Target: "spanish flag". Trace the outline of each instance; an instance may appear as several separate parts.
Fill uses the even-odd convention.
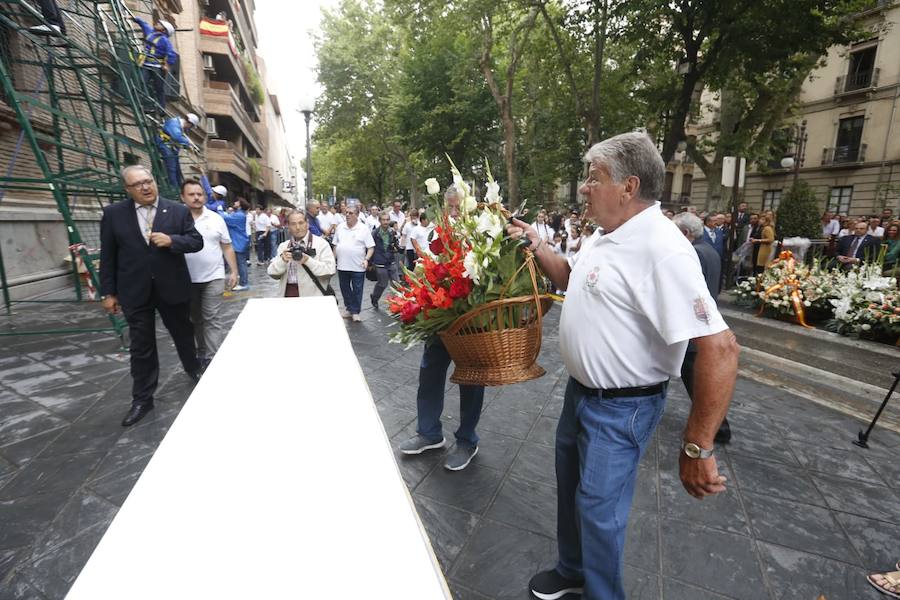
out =
[[[201,34],[205,35],[225,37],[229,36],[229,27],[228,22],[209,18],[202,18],[199,27]]]

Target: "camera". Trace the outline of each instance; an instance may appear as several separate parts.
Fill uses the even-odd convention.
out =
[[[304,254],[312,258],[316,258],[316,252],[315,248],[307,247],[299,245],[292,245],[290,249],[291,254],[293,260],[297,261],[301,260]]]

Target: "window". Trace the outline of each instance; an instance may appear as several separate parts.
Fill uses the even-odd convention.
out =
[[[692,182],[693,176],[689,173],[684,173],[682,176],[682,182],[681,195],[682,201],[689,201],[692,191]]]
[[[853,186],[837,186],[831,188],[830,193],[827,210],[837,214],[848,214],[852,198]]]
[[[766,190],[763,192],[762,211],[768,210],[777,211],[780,204],[782,193],[782,189],[777,189],[773,190]]]
[[[662,201],[665,202],[671,202],[672,190],[674,177],[674,173],[670,171],[666,171],[665,175],[665,179],[663,196]]]
[[[877,46],[873,46],[857,51],[851,53],[848,73],[845,87],[845,91],[848,92],[869,87],[872,85]]]
[[[859,157],[863,129],[865,117],[861,115],[840,120],[838,129],[837,140],[833,160],[834,163],[856,162]]]

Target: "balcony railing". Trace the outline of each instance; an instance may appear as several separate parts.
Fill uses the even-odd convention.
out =
[[[822,165],[833,165],[856,164],[865,162],[865,157],[867,148],[867,144],[860,144],[858,145],[849,145],[826,148],[823,149]]]
[[[243,134],[255,148],[258,154],[263,154],[262,142],[255,126],[230,84],[223,82],[211,81],[203,88],[205,109],[208,114],[229,116],[234,120]]]
[[[250,179],[250,174],[249,163],[247,159],[238,149],[234,144],[225,140],[211,139],[207,141],[207,158],[210,170],[231,173],[244,181],[249,183]]]
[[[873,68],[873,69],[851,73],[837,78],[835,86],[835,95],[839,95],[848,94],[870,90],[877,87],[880,75],[880,68]]]

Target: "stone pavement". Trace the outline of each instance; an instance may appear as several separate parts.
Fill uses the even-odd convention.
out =
[[[671,385],[667,412],[642,462],[626,550],[627,590],[632,599],[813,599],[824,593],[829,600],[882,598],[864,582],[867,571],[889,569],[900,556],[900,434],[876,430],[869,452],[849,444],[862,422],[774,388],[740,378],[730,414],[735,440],[717,453],[729,481],[727,494],[700,502],[689,497],[680,486],[676,470],[679,435],[689,404],[678,381]],[[118,424],[129,403],[128,359],[111,336],[102,334],[0,338],[0,600],[62,599],[191,392],[190,382],[180,370],[169,338],[160,333],[164,374],[155,411],[137,426],[125,430]],[[555,561],[555,505],[553,438],[566,380],[558,352],[557,307],[547,319],[541,363],[549,373],[539,380],[501,388],[488,388],[480,429],[481,451],[467,470],[453,474],[442,469],[442,452],[396,458],[456,598],[461,600],[526,599],[528,577]],[[414,433],[417,368],[421,350],[385,344],[389,318],[369,307],[364,310],[364,323],[346,325],[389,437],[394,444]],[[17,305],[16,324],[105,324],[95,309],[65,305]],[[249,295],[266,295],[274,286],[253,266],[253,291],[226,301],[225,316],[231,323]],[[248,369],[265,365],[264,348],[273,353],[277,346],[271,340],[246,350]],[[446,404],[447,436],[452,433],[458,414],[457,387],[450,384]],[[1,317],[0,330],[9,327],[9,319]]]

